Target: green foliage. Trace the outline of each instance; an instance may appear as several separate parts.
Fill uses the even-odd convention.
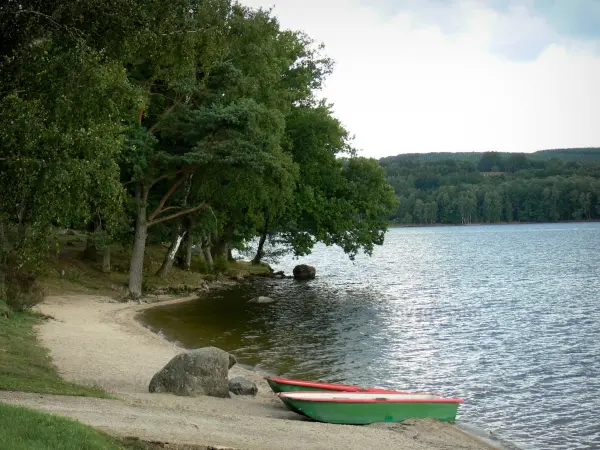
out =
[[[505,152],[492,152],[505,159],[515,155],[522,155],[531,160],[538,161],[547,161],[553,159],[558,159],[565,162],[572,161],[600,161],[600,148],[595,148],[572,148],[562,149],[542,150],[526,154],[516,154]],[[386,166],[396,162],[405,162],[410,161],[419,162],[459,161],[465,161],[477,164],[487,152],[432,152],[430,153],[405,153],[394,156],[386,157],[381,159],[381,163]]]
[[[417,161],[402,161],[387,159],[384,162],[389,182],[393,185],[401,202],[393,219],[398,223],[409,224],[503,222],[549,222],[563,220],[587,220],[600,218],[600,162],[563,161],[556,159],[544,161],[530,159],[521,154],[512,154],[505,157],[496,153],[486,153],[476,166],[470,162],[452,160],[427,162]],[[506,172],[498,174],[481,174],[479,170],[497,172],[496,168]]]
[[[93,450],[119,450],[127,447],[115,439],[105,434],[74,420],[45,413],[35,411],[25,408],[0,403],[0,441],[4,448],[14,450],[78,450],[82,449]]]
[[[385,172],[375,160],[354,157],[348,132],[332,114],[329,106],[323,103],[298,105],[292,109],[287,119],[287,147],[295,162],[299,166],[300,174],[292,202],[284,214],[277,218],[274,230],[279,233],[278,241],[290,247],[296,255],[308,254],[317,240],[329,245],[339,245],[352,259],[361,249],[370,255],[374,245],[382,244],[387,224],[396,204],[392,188],[386,183]],[[350,159],[342,159],[343,156],[350,156]]]
[[[9,318],[11,317],[12,311],[1,295],[0,296],[0,318]]]
[[[52,224],[68,227],[80,225],[90,218],[92,205],[109,219],[119,214],[123,189],[119,182],[119,170],[116,160],[122,147],[123,115],[139,101],[136,89],[128,82],[122,67],[115,63],[104,60],[103,56],[80,41],[69,42],[69,46],[57,39],[41,38],[20,50],[19,58],[12,59],[3,69],[6,85],[13,88],[0,97],[0,183],[5,187],[0,195],[0,207],[9,223],[18,225],[19,233],[13,243],[17,266],[33,269],[43,253],[47,230]]]
[[[219,256],[218,256],[214,258],[213,272],[218,273],[224,273],[228,271],[229,265],[227,259],[223,257]]]
[[[7,305],[14,311],[22,312],[42,302],[44,294],[42,288],[37,280],[35,275],[14,270],[7,267],[2,275],[3,280],[3,294]]]
[[[38,271],[45,256],[53,250],[48,245],[48,231],[53,225],[87,231],[94,246],[102,249],[114,241],[126,243],[135,235],[130,288],[135,295],[140,295],[145,240],[150,232],[150,241],[168,241],[184,219],[189,238],[212,246],[214,252],[237,246],[257,235],[278,235],[298,254],[306,253],[319,240],[340,246],[352,256],[362,249],[368,253],[381,241],[393,201],[378,164],[361,159],[339,160],[340,156],[354,156],[349,133],[333,116],[330,106],[314,100],[333,64],[305,33],[282,29],[270,10],[251,9],[231,0],[152,0],[144,3],[131,0],[73,2],[67,1],[11,0],[0,9],[0,53],[0,184],[7,187],[0,194],[0,223],[11,238],[0,241],[0,256],[22,272]],[[175,226],[161,226],[174,219]]]

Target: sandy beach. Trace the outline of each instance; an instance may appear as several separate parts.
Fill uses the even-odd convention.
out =
[[[70,417],[118,436],[134,436],[144,440],[248,450],[337,449],[485,449],[494,448],[451,425],[429,420],[413,420],[400,424],[377,424],[369,426],[344,426],[311,422],[285,409],[271,392],[260,374],[235,365],[230,371],[230,377],[241,375],[252,379],[260,387],[256,398],[219,399],[210,397],[189,398],[166,394],[150,394],[147,389],[150,378],[173,357],[184,350],[144,327],[135,319],[138,312],[153,306],[117,302],[107,297],[74,295],[48,298],[38,307],[41,312],[52,317],[39,328],[40,342],[48,348],[61,375],[69,381],[101,387],[123,400],[55,396],[0,391],[0,401],[22,405]],[[187,299],[178,299],[160,303],[181,302]]]

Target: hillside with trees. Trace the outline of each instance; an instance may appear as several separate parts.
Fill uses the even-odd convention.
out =
[[[253,262],[261,261],[264,242],[272,237],[296,255],[307,254],[317,241],[341,246],[351,257],[361,250],[370,254],[374,245],[381,244],[391,215],[397,205],[392,188],[386,183],[385,173],[377,161],[356,156],[349,133],[332,114],[332,106],[316,96],[334,64],[317,44],[302,32],[282,29],[270,11],[248,8],[230,0],[71,1],[7,0],[0,8],[0,259],[6,296],[18,280],[30,280],[55,250],[48,237],[58,229],[74,229],[87,234],[87,245],[83,257],[101,258],[103,271],[110,272],[111,244],[118,243],[131,249],[128,290],[132,298],[142,295],[146,246],[158,242],[169,246],[158,275],[165,276],[175,263],[190,270],[193,252],[210,268],[231,256],[231,250],[258,236],[261,243]]]
[[[492,152],[477,154],[446,154],[446,158],[437,160],[438,153],[430,159],[425,156],[418,158],[410,158],[406,155],[384,158],[380,162],[386,169],[389,183],[393,186],[399,199],[399,206],[392,220],[399,224],[456,224],[518,222],[550,222],[574,220],[600,220],[600,158],[600,149],[563,149],[543,151],[531,154],[507,154]]]
[[[555,158],[565,161],[600,161],[600,148],[592,147],[588,148],[550,149],[524,154],[505,152],[442,152],[420,153],[405,153],[390,157],[382,158],[382,162],[415,161],[437,161],[452,160],[469,161],[477,164],[485,153],[493,153],[498,155],[503,158],[508,158],[512,155],[521,155],[525,156],[529,159],[539,161],[546,161]]]

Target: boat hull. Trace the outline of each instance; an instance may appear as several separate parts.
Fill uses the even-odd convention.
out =
[[[385,393],[389,392],[398,393],[401,391],[396,391],[377,388],[363,388],[354,385],[334,384],[290,379],[274,377],[265,377],[266,380],[274,393],[312,392],[380,392]],[[283,397],[279,397],[286,408],[295,413],[306,416],[302,411],[297,408]]]
[[[322,399],[316,401],[309,399],[299,399],[280,394],[280,398],[289,408],[317,421],[338,424],[364,425],[381,422],[402,422],[408,419],[430,418],[446,422],[455,422],[460,400],[448,399],[437,400],[397,401],[379,400],[359,401],[352,401],[352,399],[327,401]]]

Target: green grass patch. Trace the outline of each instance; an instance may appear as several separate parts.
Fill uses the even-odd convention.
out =
[[[65,381],[60,378],[49,357],[48,350],[38,344],[34,327],[44,319],[40,315],[31,313],[21,313],[13,312],[8,317],[0,315],[0,390],[8,390],[65,395],[113,398],[100,389],[81,386]]]
[[[90,427],[73,420],[20,407],[0,403],[0,444],[2,448],[14,450],[95,450],[118,450],[130,447],[111,437]]]

